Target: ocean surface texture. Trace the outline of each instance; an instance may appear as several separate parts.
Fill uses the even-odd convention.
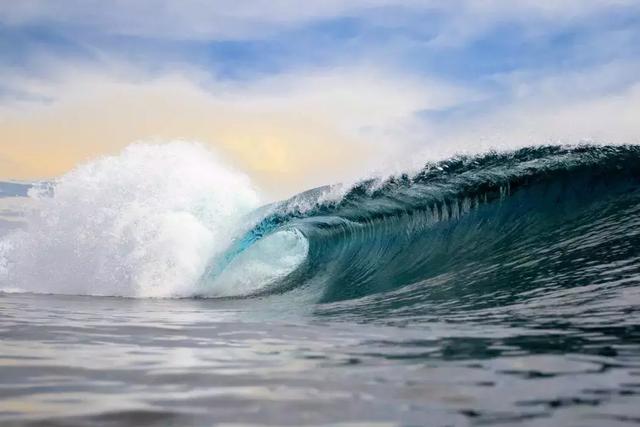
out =
[[[405,175],[320,188],[265,206],[244,176],[230,170],[199,146],[178,143],[159,146],[136,144],[117,156],[102,158],[79,167],[52,183],[0,183],[0,425],[50,426],[131,425],[184,426],[223,425],[458,426],[493,425],[552,426],[619,426],[640,424],[640,146],[541,147],[449,159]]]

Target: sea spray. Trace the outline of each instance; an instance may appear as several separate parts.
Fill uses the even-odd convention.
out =
[[[103,157],[80,166],[54,181],[49,188],[32,190],[30,195],[36,202],[35,208],[26,214],[26,227],[5,237],[1,244],[0,285],[1,289],[18,288],[28,292],[145,297],[172,297],[193,295],[210,260],[228,246],[244,215],[257,207],[261,200],[246,176],[231,169],[202,145],[184,142],[161,144],[133,144],[117,155]]]

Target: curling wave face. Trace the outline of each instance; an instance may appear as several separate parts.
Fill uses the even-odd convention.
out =
[[[105,158],[78,168],[55,183],[51,194],[31,193],[41,205],[27,217],[27,228],[2,240],[0,269],[1,283],[32,292],[164,297],[185,296],[224,297],[286,294],[295,290],[312,295],[327,311],[354,310],[354,303],[368,314],[401,310],[407,315],[423,301],[478,308],[499,305],[502,298],[523,298],[536,292],[635,280],[639,274],[640,238],[640,148],[635,146],[536,147],[508,153],[461,157],[427,165],[419,174],[365,181],[349,189],[326,187],[303,193],[292,199],[257,209],[259,200],[246,178],[226,169],[200,146],[184,144],[161,146],[134,145],[117,157]]]
[[[640,267],[637,261],[640,254],[640,148],[633,146],[602,147],[582,146],[528,148],[509,153],[456,158],[428,165],[417,175],[396,177],[383,181],[366,181],[352,188],[339,199],[327,197],[330,187],[308,192],[277,205],[226,254],[238,264],[244,249],[285,230],[296,230],[307,240],[306,257],[292,272],[261,290],[267,293],[278,293],[301,287],[319,291],[321,303],[359,299],[363,303],[370,300],[378,308],[409,307],[411,302],[442,301],[461,306],[470,305],[477,307],[499,305],[502,297],[524,295],[530,292],[637,279]]]

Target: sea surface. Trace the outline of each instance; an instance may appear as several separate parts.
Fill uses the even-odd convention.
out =
[[[230,169],[198,145],[179,143],[164,145],[133,145],[118,155],[92,161],[49,183],[0,183],[0,425],[79,426],[335,425],[340,426],[623,426],[640,424],[640,146],[547,146],[453,158],[401,175],[315,189],[281,202],[264,205],[246,177]]]

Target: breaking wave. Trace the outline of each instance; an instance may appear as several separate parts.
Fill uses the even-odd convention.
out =
[[[159,146],[135,144],[117,155],[83,165],[51,184],[29,191],[38,204],[26,215],[24,228],[5,237],[0,246],[0,288],[39,292],[146,297],[241,297],[308,292],[332,310],[352,309],[350,301],[368,301],[367,308],[401,311],[425,300],[480,307],[500,304],[501,298],[606,283],[636,283],[640,269],[640,148],[635,146],[544,146],[509,152],[457,157],[425,166],[419,173],[362,182],[350,188],[325,187],[299,194],[292,199],[258,208],[260,199],[246,177],[233,171],[199,145],[177,143]]]

